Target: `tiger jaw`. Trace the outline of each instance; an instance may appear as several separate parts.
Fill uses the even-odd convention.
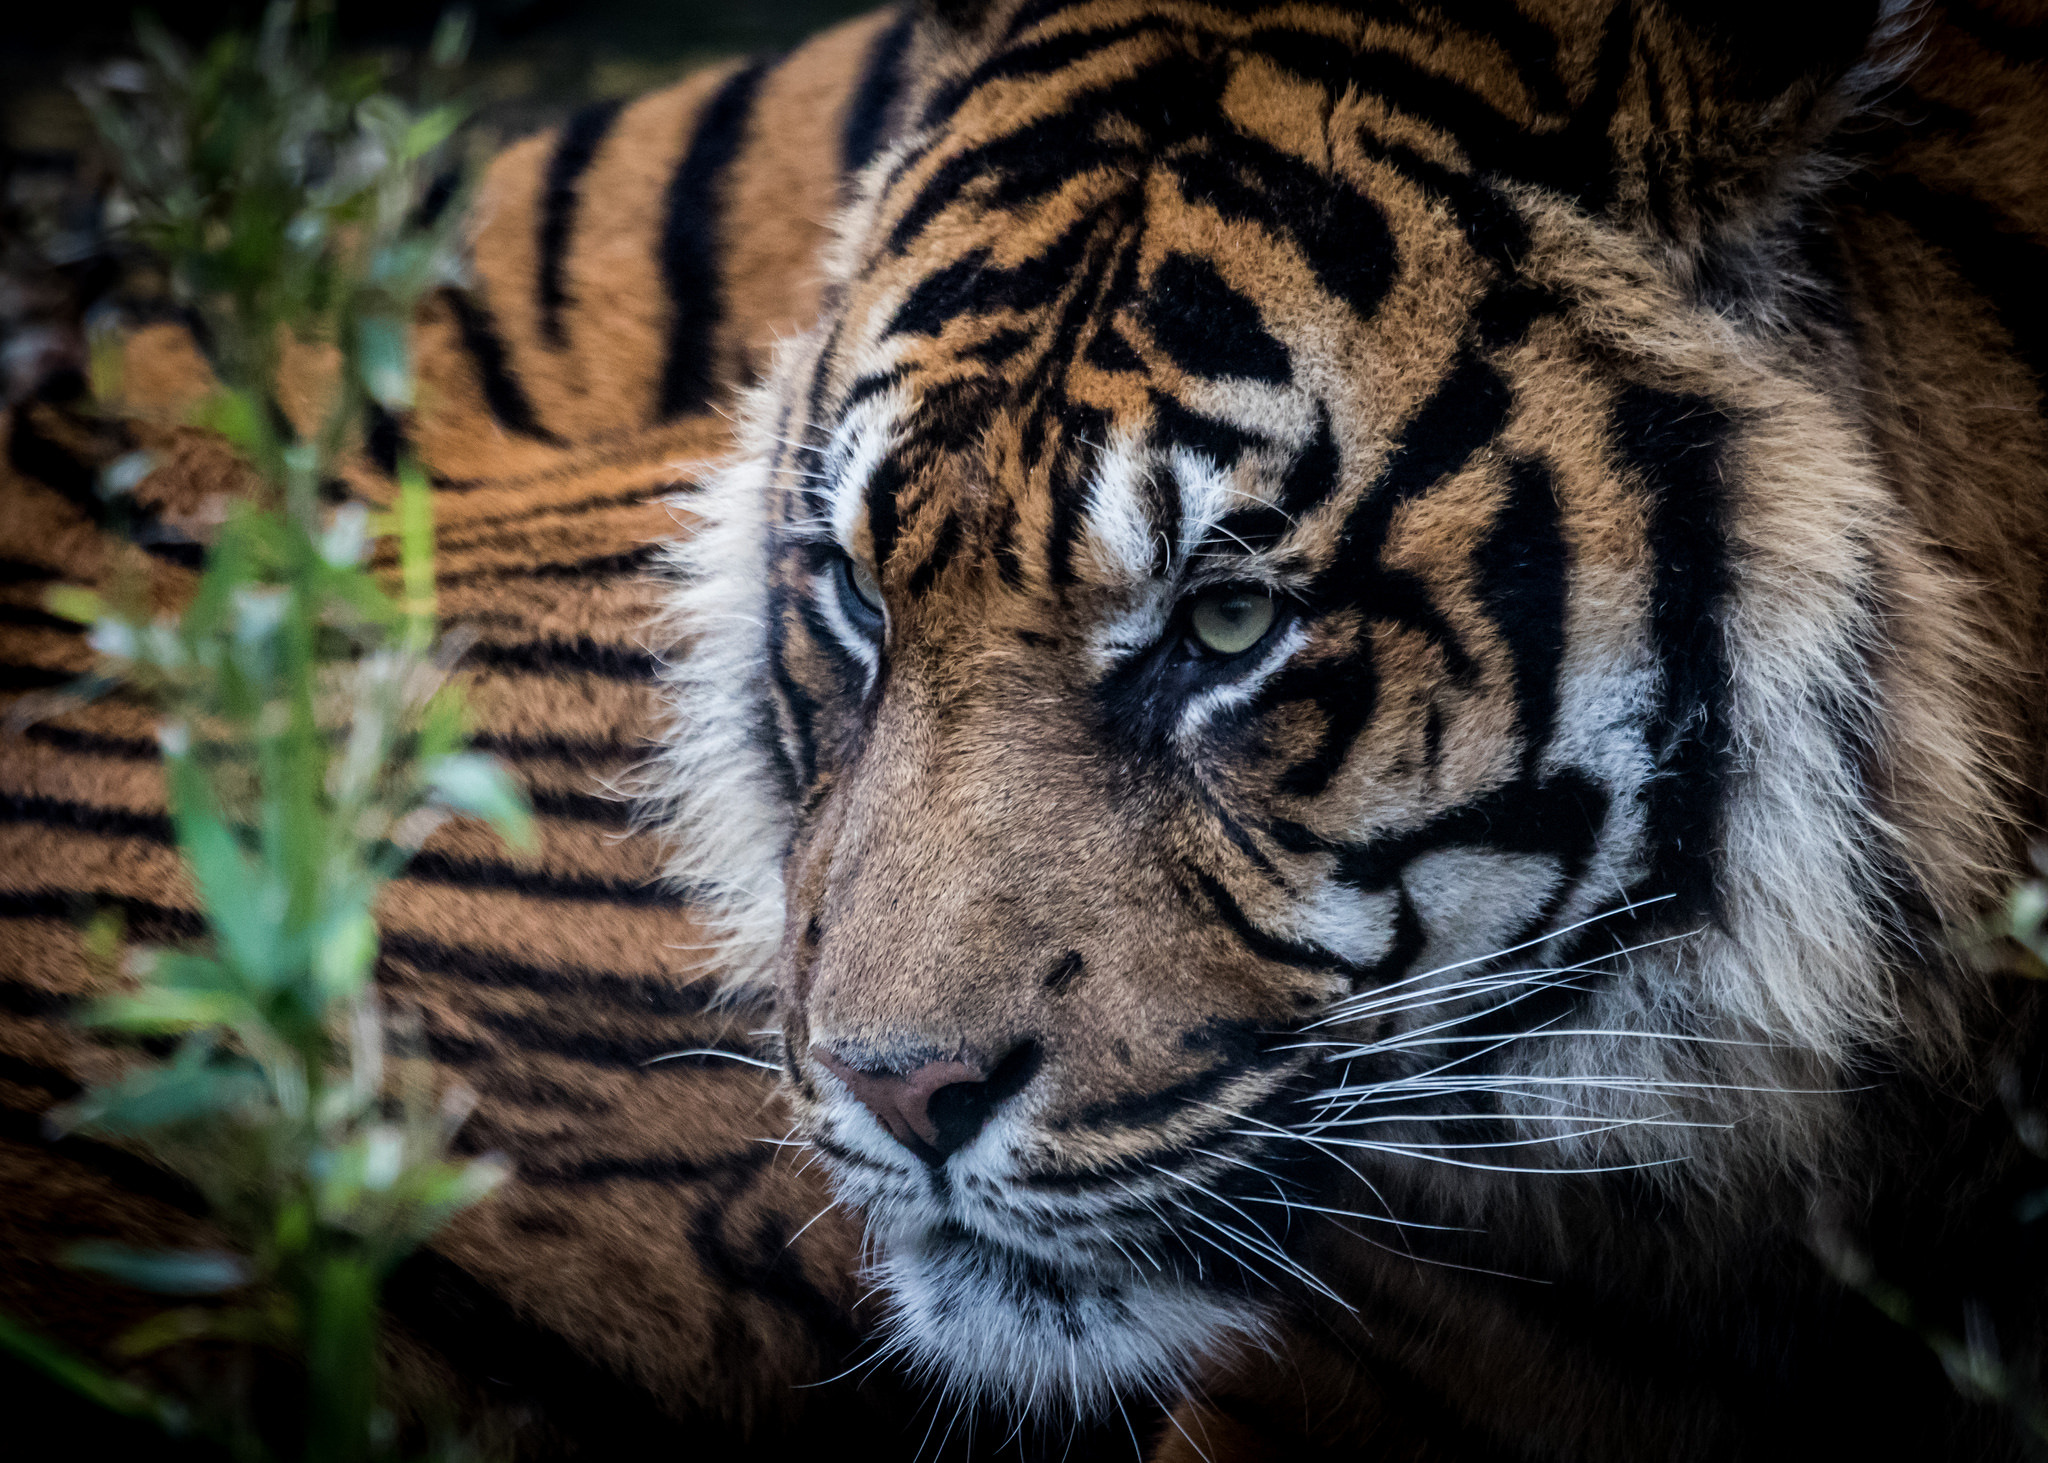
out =
[[[1121,1395],[1167,1395],[1232,1343],[1268,1339],[1267,1310],[1242,1285],[1258,1273],[1214,1250],[1212,1240],[1179,1234],[1153,1216],[1143,1191],[1196,1180],[1146,1174],[1129,1184],[1094,1184],[1088,1193],[1061,1193],[1059,1184],[1035,1187],[1018,1158],[1031,1144],[1018,1118],[1006,1115],[945,1163],[932,1167],[913,1157],[851,1104],[826,1101],[807,1115],[841,1200],[861,1210],[881,1255],[869,1273],[889,1299],[886,1348],[964,1396],[1008,1406],[1021,1414],[1085,1417],[1112,1409]]]
[[[887,1347],[953,1391],[1030,1416],[1085,1418],[1113,1410],[1127,1395],[1167,1395],[1235,1344],[1269,1342],[1275,1278],[1299,1266],[1246,1231],[1262,1228],[1263,1214],[1246,1219],[1224,1191],[1270,1164],[1262,1143],[1224,1115],[1204,1113],[1205,1134],[1177,1156],[1135,1154],[1106,1172],[1052,1152],[1028,1091],[940,1165],[917,1158],[828,1079],[816,1085],[818,1100],[799,1100],[799,1131],[817,1145],[841,1201],[861,1214],[878,1255],[868,1273],[887,1298]],[[1289,1061],[1256,1110],[1287,1099],[1301,1063]],[[1215,1198],[1224,1221],[1203,1212]]]
[[[883,1232],[884,1257],[873,1273],[891,1294],[891,1342],[918,1366],[962,1392],[1008,1403],[1021,1412],[1089,1415],[1110,1408],[1120,1394],[1168,1395],[1228,1339],[1261,1337],[1267,1329],[1251,1301],[1165,1271],[1151,1277],[1129,1266],[1056,1264],[996,1244],[959,1228],[945,1225]]]

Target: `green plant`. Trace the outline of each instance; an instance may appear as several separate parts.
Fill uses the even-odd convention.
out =
[[[122,205],[194,314],[218,381],[199,418],[226,437],[253,471],[255,493],[227,510],[192,601],[178,614],[152,613],[138,574],[99,594],[72,587],[51,594],[52,610],[89,624],[103,683],[119,683],[158,709],[170,815],[209,932],[200,947],[130,951],[127,988],[89,1008],[82,1020],[110,1034],[176,1040],[168,1061],[143,1060],[54,1115],[55,1124],[141,1145],[202,1191],[234,1249],[154,1253],[80,1244],[72,1262],[162,1294],[205,1299],[148,1321],[120,1344],[130,1356],[202,1337],[283,1357],[305,1383],[291,1438],[224,1399],[157,1400],[5,1325],[0,1344],[108,1405],[173,1424],[188,1415],[248,1456],[298,1454],[317,1463],[356,1463],[391,1452],[391,1421],[379,1404],[377,1295],[393,1266],[502,1176],[496,1163],[450,1156],[467,1098],[431,1092],[418,1064],[386,1064],[385,1019],[372,983],[378,892],[444,817],[480,816],[517,846],[533,839],[526,804],[501,766],[467,749],[463,701],[434,638],[431,495],[418,466],[402,462],[388,509],[321,501],[376,408],[402,414],[413,404],[408,326],[423,295],[456,270],[458,209],[423,207],[461,116],[453,105],[410,106],[385,93],[377,68],[330,57],[327,16],[278,0],[254,36],[226,35],[196,57],[147,22],[139,32],[148,61],[106,68],[79,88],[120,167]],[[319,364],[312,404],[295,420],[278,406],[292,344]],[[144,479],[152,464],[133,454],[108,468],[102,491],[114,500]],[[464,23],[444,21],[431,60],[443,72],[463,54]],[[376,542],[396,540],[397,594],[368,566]],[[116,392],[110,351],[95,370],[103,397]]]

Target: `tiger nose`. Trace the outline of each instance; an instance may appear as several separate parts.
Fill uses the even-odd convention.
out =
[[[930,1061],[902,1073],[885,1070],[862,1070],[842,1060],[821,1044],[811,1047],[812,1057],[841,1080],[896,1140],[934,1166],[963,1148],[979,1134],[998,1105],[1024,1085],[1036,1065],[1036,1044],[1018,1046],[991,1070],[959,1060]]]

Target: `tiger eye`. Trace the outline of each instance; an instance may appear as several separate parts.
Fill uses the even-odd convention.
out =
[[[871,609],[878,614],[884,612],[884,603],[879,584],[872,571],[857,559],[848,556],[842,561],[845,577],[857,596]]]
[[[1195,598],[1190,608],[1189,627],[1196,640],[1207,650],[1220,655],[1236,655],[1252,647],[1263,637],[1276,617],[1276,606],[1272,596],[1253,589],[1234,588],[1207,592]]]

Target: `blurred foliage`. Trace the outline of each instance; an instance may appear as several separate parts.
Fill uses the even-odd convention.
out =
[[[217,1436],[238,1456],[352,1463],[397,1456],[394,1421],[379,1401],[377,1293],[395,1264],[502,1177],[495,1161],[454,1159],[449,1146],[471,1099],[432,1091],[424,1062],[387,1062],[386,1021],[373,986],[378,892],[444,818],[475,815],[519,847],[533,841],[526,804],[502,766],[468,750],[464,706],[434,629],[431,494],[418,465],[402,461],[389,510],[324,499],[376,410],[402,415],[413,403],[409,323],[424,293],[456,275],[461,214],[446,157],[463,114],[449,101],[399,101],[376,66],[331,57],[331,14],[278,0],[255,34],[227,34],[195,54],[158,26],[140,25],[143,59],[101,66],[79,89],[120,168],[119,205],[131,234],[160,258],[212,361],[218,384],[200,414],[255,469],[256,495],[227,509],[193,599],[177,614],[152,611],[144,569],[133,564],[104,591],[55,590],[49,608],[91,626],[99,687],[118,684],[157,707],[172,823],[211,937],[199,948],[121,951],[112,926],[95,929],[93,947],[130,978],[82,1018],[106,1034],[173,1043],[168,1060],[143,1060],[54,1115],[56,1125],[140,1145],[198,1187],[233,1249],[158,1252],[82,1243],[70,1261],[128,1285],[193,1302],[133,1329],[117,1347],[129,1359],[198,1340],[263,1353],[303,1382],[303,1403],[259,1417],[248,1392],[161,1399],[6,1324],[0,1342],[52,1377],[116,1410]],[[279,406],[288,344],[324,355],[324,397],[294,419]],[[445,74],[464,54],[466,20],[444,20],[422,77]],[[102,410],[119,412],[118,345],[94,349],[94,388]],[[104,472],[101,493],[117,507],[153,467],[133,453]],[[380,538],[397,541],[397,592],[367,566]]]
[[[2022,883],[2015,891],[2004,914],[2003,928],[1997,932],[2011,942],[2015,965],[2021,972],[2038,979],[2048,978],[2048,844],[2036,848],[2034,855],[2035,876]]]

